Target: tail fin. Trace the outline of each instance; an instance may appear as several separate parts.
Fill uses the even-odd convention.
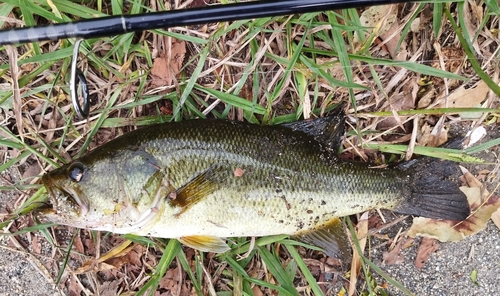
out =
[[[404,164],[399,168],[410,177],[409,185],[405,190],[405,198],[403,202],[394,209],[394,211],[405,214],[416,215],[431,218],[449,220],[465,220],[470,213],[469,206],[466,195],[457,187],[458,180],[457,176],[460,171],[457,163],[449,161],[442,161],[434,158],[424,157],[409,163]]]

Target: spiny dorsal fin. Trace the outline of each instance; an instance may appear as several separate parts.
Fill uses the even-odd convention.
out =
[[[180,211],[175,215],[177,217],[198,202],[218,189],[223,179],[227,174],[227,165],[213,165],[208,169],[195,177],[186,184],[177,190],[171,193],[168,197],[170,199],[169,204],[174,207],[181,207]]]
[[[337,152],[342,142],[342,137],[345,132],[345,114],[342,105],[336,108],[334,113],[326,117],[283,124],[282,126],[292,129],[294,131],[299,131],[314,137],[315,140],[325,145],[328,150],[335,152]]]
[[[350,262],[351,254],[351,249],[349,241],[345,231],[344,223],[338,218],[333,218],[324,224],[311,230],[303,231],[294,235],[294,238],[305,243],[313,245],[322,248],[328,256],[339,258],[344,260],[344,262]]]
[[[225,242],[225,241],[218,237],[212,236],[196,235],[194,236],[187,236],[177,239],[182,243],[190,247],[201,251],[208,252],[219,253],[223,253],[231,249],[229,247]]]

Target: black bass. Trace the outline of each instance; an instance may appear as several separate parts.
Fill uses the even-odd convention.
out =
[[[463,220],[470,214],[466,197],[449,177],[458,171],[457,165],[449,162],[426,158],[394,168],[370,168],[368,164],[351,163],[340,160],[336,155],[344,129],[343,112],[338,112],[332,116],[313,120],[275,126],[264,126],[218,120],[194,120],[150,126],[130,132],[43,176],[42,180],[49,194],[48,208],[43,211],[42,218],[56,223],[82,228],[165,238],[176,238],[185,244],[203,251],[223,252],[229,249],[222,238],[231,237],[288,234],[323,248],[330,255],[347,248],[339,218],[379,207],[397,212],[440,219]]]

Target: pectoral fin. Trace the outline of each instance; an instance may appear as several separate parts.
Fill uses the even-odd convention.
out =
[[[183,186],[175,191],[171,192],[168,198],[170,199],[169,204],[174,207],[181,207],[180,211],[176,215],[177,217],[198,202],[218,189],[227,174],[227,167],[223,165],[213,165],[208,169],[195,177]]]
[[[218,237],[198,235],[199,236],[187,236],[177,239],[182,243],[192,248],[202,251],[206,252],[223,253],[231,249],[228,246],[225,241]]]
[[[324,224],[311,230],[303,231],[293,236],[298,240],[321,248],[322,248],[327,255],[342,259],[346,262],[350,262],[351,254],[351,248],[345,230],[345,228],[342,222],[339,218],[334,218]]]

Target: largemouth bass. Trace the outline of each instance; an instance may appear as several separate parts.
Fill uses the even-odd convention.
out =
[[[340,160],[336,155],[344,129],[343,112],[338,112],[330,117],[276,126],[264,126],[218,120],[194,120],[150,126],[128,133],[105,144],[82,157],[43,176],[42,180],[49,193],[49,207],[42,215],[45,220],[81,228],[177,239],[190,246],[204,251],[223,252],[229,249],[223,238],[231,237],[288,234],[323,248],[329,255],[340,254],[339,249],[346,249],[346,241],[339,218],[376,208],[385,208],[401,213],[441,219],[462,220],[468,216],[469,209],[466,197],[449,177],[459,170],[456,164],[426,158],[394,168],[371,168],[368,164],[351,163]]]

